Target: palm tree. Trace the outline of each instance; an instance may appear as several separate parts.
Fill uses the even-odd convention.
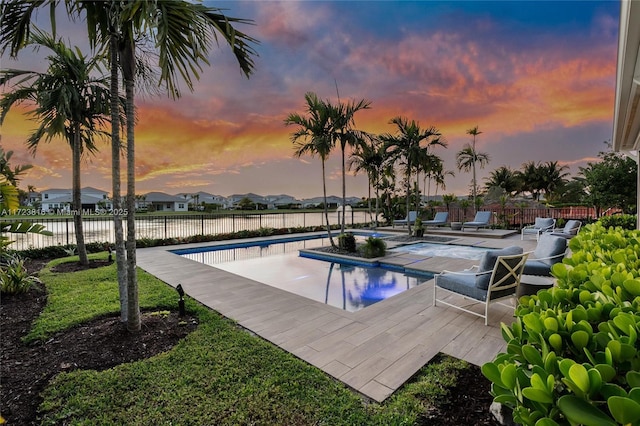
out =
[[[348,164],[350,171],[353,167],[355,172],[364,171],[367,173],[369,183],[368,188],[369,196],[368,209],[371,217],[371,187],[375,187],[376,195],[375,218],[374,222],[376,227],[378,226],[379,202],[379,182],[385,160],[383,146],[378,138],[370,137],[367,142],[360,144],[351,155]]]
[[[418,122],[398,116],[389,121],[397,127],[397,131],[396,135],[386,134],[380,136],[381,140],[385,143],[385,150],[394,161],[398,161],[405,171],[406,197],[406,209],[407,215],[410,210],[411,180],[411,175],[413,170],[419,170],[420,164],[425,164],[430,157],[429,148],[436,145],[446,147],[447,143],[442,138],[438,130],[432,126],[425,129],[421,128]],[[411,234],[411,227],[408,223],[408,230],[410,236]],[[419,210],[419,200],[416,210]]]
[[[502,188],[508,195],[513,196],[519,192],[521,187],[521,181],[517,172],[512,171],[509,167],[502,166],[495,170],[494,170],[486,180],[485,187],[488,189],[495,187]]]
[[[564,171],[568,169],[567,165],[560,166],[557,161],[548,161],[541,166],[541,173],[543,185],[542,186],[542,191],[544,191],[546,201],[549,201],[555,191],[559,188],[566,184],[569,173]]]
[[[134,122],[135,41],[145,35],[158,51],[158,65],[161,71],[159,83],[164,83],[170,97],[176,98],[180,96],[179,81],[184,81],[189,90],[193,90],[192,78],[198,79],[202,70],[201,63],[209,64],[208,59],[209,50],[220,36],[229,44],[242,72],[248,77],[253,72],[254,64],[252,56],[257,54],[250,44],[258,41],[246,34],[235,30],[233,23],[252,23],[248,20],[228,17],[218,9],[181,0],[147,1],[141,0],[122,2],[114,0],[106,1],[80,1],[64,0],[70,15],[83,17],[87,23],[89,38],[92,46],[108,44],[111,70],[112,107],[118,103],[113,98],[118,92],[118,68],[122,69],[126,94],[127,162],[127,262],[125,270],[118,264],[118,277],[122,287],[122,279],[126,279],[127,329],[133,332],[141,329],[137,291],[135,244],[135,155]],[[12,56],[16,55],[29,35],[31,14],[41,6],[49,5],[52,11],[50,15],[54,20],[56,0],[8,0],[2,4],[3,21],[0,27],[1,50],[10,47]],[[112,141],[114,217],[117,226],[122,209],[118,208],[120,197],[119,169],[120,141],[113,135],[120,134],[120,120],[112,118]],[[116,234],[116,255],[124,260],[124,241],[119,241]]]
[[[467,172],[472,170],[473,174],[472,181],[472,193],[474,209],[474,212],[477,211],[477,191],[476,168],[476,163],[478,163],[481,169],[488,163],[490,159],[487,153],[476,152],[476,137],[481,133],[478,128],[478,126],[473,127],[465,132],[473,136],[472,145],[467,143],[463,147],[457,154],[456,157],[458,170],[463,170]]]
[[[333,147],[333,141],[330,134],[330,112],[327,103],[319,99],[316,94],[312,92],[305,93],[306,109],[308,116],[304,116],[297,113],[290,114],[284,121],[286,125],[297,125],[298,129],[291,135],[291,139],[295,146],[295,156],[300,157],[306,154],[313,156],[317,155],[321,158],[322,169],[323,201],[326,227],[329,239],[332,247],[336,247],[335,243],[332,237],[328,215],[325,165],[328,157]]]
[[[1,114],[0,124],[12,105],[28,101],[33,102],[38,106],[30,112],[41,124],[27,141],[28,148],[35,155],[38,146],[44,137],[47,142],[56,137],[63,136],[72,148],[72,180],[73,216],[80,264],[87,265],[88,260],[83,231],[81,195],[81,157],[86,151],[95,153],[94,137],[105,133],[99,129],[104,126],[109,113],[108,109],[110,94],[107,79],[101,76],[96,77],[92,75],[98,71],[103,58],[97,57],[89,60],[77,50],[68,47],[61,41],[36,29],[28,44],[46,47],[54,53],[46,58],[50,63],[46,73],[10,69],[0,72],[0,85],[16,79],[20,79],[14,91],[4,95],[0,103]]]
[[[543,167],[540,164],[530,160],[522,165],[522,170],[520,173],[520,177],[522,184],[522,190],[530,193],[535,201],[539,200],[540,193],[544,187]]]
[[[329,108],[331,124],[331,137],[335,143],[339,142],[341,151],[342,190],[342,209],[341,232],[344,233],[345,229],[346,186],[346,181],[345,152],[347,146],[354,147],[361,143],[366,138],[365,133],[355,129],[355,113],[360,110],[369,108],[371,103],[363,99],[357,102],[351,101],[344,104],[338,100],[338,105],[327,104]]]

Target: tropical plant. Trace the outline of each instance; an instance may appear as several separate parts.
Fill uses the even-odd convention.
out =
[[[618,208],[625,213],[635,213],[637,209],[637,172],[638,164],[632,159],[619,153],[609,152],[600,152],[598,156],[601,160],[597,162],[589,162],[586,167],[580,167],[580,175],[586,191],[586,201],[596,208],[596,216],[600,217],[602,210],[608,208]]]
[[[322,169],[323,203],[327,233],[332,247],[336,246],[332,236],[329,221],[327,203],[326,176],[325,163],[333,147],[333,141],[329,134],[330,119],[328,107],[326,103],[318,98],[316,94],[308,91],[305,95],[307,117],[294,112],[285,119],[285,125],[297,125],[298,129],[291,135],[291,139],[294,144],[296,158],[306,154],[313,156],[317,155],[321,158]]]
[[[545,195],[545,199],[549,201],[550,196],[559,188],[566,184],[569,173],[565,171],[569,168],[566,165],[560,166],[557,161],[548,161],[541,165],[542,188],[541,189]]]
[[[368,188],[369,193],[368,200],[368,208],[371,217],[371,187],[375,187],[376,195],[375,216],[374,223],[376,227],[378,226],[380,181],[383,170],[385,158],[384,155],[384,148],[379,139],[375,137],[370,137],[363,143],[358,145],[351,155],[348,163],[349,169],[354,168],[356,173],[363,170],[367,173],[369,183]]]
[[[111,70],[112,143],[114,216],[116,227],[116,256],[118,260],[119,280],[126,279],[126,303],[122,302],[124,295],[121,291],[121,304],[126,306],[127,328],[132,331],[140,330],[140,320],[137,290],[135,244],[135,179],[134,94],[136,57],[135,50],[135,40],[148,40],[156,48],[160,74],[159,83],[164,83],[168,93],[173,99],[180,96],[179,81],[184,81],[189,90],[193,90],[192,78],[198,79],[202,70],[201,63],[209,64],[208,57],[210,49],[220,36],[229,44],[242,72],[248,77],[254,69],[253,55],[257,54],[250,44],[257,40],[233,28],[233,23],[252,23],[248,20],[224,16],[220,9],[181,0],[147,1],[141,0],[127,2],[111,1],[77,1],[66,0],[67,12],[74,17],[81,16],[86,20],[90,43],[94,46],[108,46]],[[52,27],[55,28],[55,0],[9,0],[2,4],[2,22],[0,26],[1,49],[9,47],[14,57],[30,35],[31,15],[40,6],[49,5],[51,10]],[[119,68],[122,70],[126,95],[127,173],[127,222],[126,269],[122,268],[125,246],[118,233],[121,226],[119,158],[121,145],[119,139],[120,121],[116,116]]]
[[[383,239],[369,236],[366,240],[362,248],[364,257],[369,258],[383,257],[386,252],[386,243]]]
[[[11,92],[5,93],[0,101],[0,124],[13,105],[28,102],[37,105],[29,112],[40,125],[27,140],[28,149],[35,155],[38,146],[43,139],[48,142],[57,137],[63,137],[72,149],[72,183],[73,217],[78,249],[79,262],[84,265],[89,264],[84,241],[81,195],[81,156],[87,152],[92,153],[96,151],[94,137],[106,134],[103,130],[107,120],[110,95],[107,79],[99,75],[102,57],[86,58],[79,50],[67,47],[62,41],[36,29],[27,43],[37,49],[41,47],[48,48],[53,53],[45,59],[50,63],[46,73],[23,70],[8,69],[0,71],[0,84],[6,84],[17,79],[17,83]]]
[[[40,281],[37,277],[30,275],[24,263],[24,260],[15,255],[5,256],[0,260],[0,293],[7,295],[13,295],[27,292],[33,285],[40,283]]]
[[[396,125],[396,135],[386,134],[380,136],[380,138],[385,144],[385,150],[392,162],[398,162],[403,169],[405,174],[406,196],[406,212],[410,212],[411,180],[412,173],[415,169],[417,177],[417,172],[420,168],[424,171],[427,169],[426,164],[436,164],[439,158],[429,152],[429,148],[438,145],[443,147],[447,147],[447,142],[441,137],[440,133],[433,125],[423,130],[417,121],[398,116],[392,119],[390,123]],[[408,234],[412,235],[411,224],[408,224]],[[419,195],[418,193],[417,205],[415,211],[419,210]],[[416,182],[416,187],[420,186]]]
[[[632,230],[637,229],[637,215],[623,214],[615,214],[617,215],[603,216],[597,221],[605,228],[613,227],[614,228],[619,227],[626,230]]]
[[[444,194],[442,200],[445,205],[447,212],[451,211],[450,210],[451,205],[455,203],[457,200],[457,196],[454,194]]]
[[[357,101],[349,101],[343,104],[338,98],[338,104],[334,105],[329,102],[326,103],[329,112],[330,120],[330,135],[334,146],[339,143],[341,151],[342,196],[342,206],[341,211],[342,215],[341,224],[341,233],[345,231],[346,193],[346,147],[349,146],[353,148],[364,143],[364,141],[367,136],[364,132],[360,131],[355,128],[355,113],[364,109],[369,109],[371,103],[364,99]]]
[[[346,233],[341,233],[338,237],[339,244],[339,248],[340,248],[349,252],[356,252],[356,242],[355,237],[353,233],[348,232]]]
[[[478,188],[476,176],[476,163],[480,166],[481,170],[490,160],[488,153],[477,152],[476,147],[476,137],[483,132],[480,132],[477,125],[473,128],[469,129],[466,133],[473,136],[472,140],[472,144],[467,143],[463,147],[456,155],[457,166],[458,170],[463,170],[467,172],[472,171],[472,195],[474,211],[478,211],[478,202],[477,200]]]
[[[8,183],[15,187],[18,187],[19,176],[25,172],[33,167],[32,165],[19,165],[12,168],[9,164],[13,155],[13,151],[5,151],[0,145],[0,175],[4,177]],[[35,188],[29,185],[29,192],[35,191]],[[0,124],[3,117],[0,114]],[[2,71],[0,71],[0,76],[2,75]]]
[[[538,201],[545,185],[543,175],[542,177],[543,170],[541,165],[533,161],[529,161],[522,165],[522,169],[519,175],[521,180],[522,190],[530,193],[535,201]]]
[[[512,171],[509,167],[502,166],[492,172],[488,178],[485,178],[485,188],[488,190],[492,188],[500,188],[509,195],[512,196],[516,195],[520,191],[521,185],[519,174],[520,173]]]
[[[522,297],[516,309],[516,321],[510,326],[502,325],[502,337],[508,342],[507,351],[482,367],[482,372],[491,381],[494,400],[511,408],[515,423],[527,425],[637,425],[640,421],[640,354],[638,336],[640,329],[640,260],[640,230],[607,229],[597,223],[588,226],[569,242],[572,255],[552,267],[552,273],[557,279],[557,285],[548,290],[541,290],[535,295]]]

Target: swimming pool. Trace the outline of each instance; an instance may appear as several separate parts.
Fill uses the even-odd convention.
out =
[[[183,249],[172,251],[183,257],[218,268],[237,275],[351,312],[357,311],[428,281],[433,277],[429,274],[413,275],[383,268],[364,265],[356,265],[298,257],[298,250],[325,246],[329,244],[327,237],[293,241],[279,241],[246,243],[204,247],[197,249]]]
[[[489,249],[487,248],[449,244],[419,243],[415,243],[397,247],[390,250],[392,252],[409,253],[429,257],[444,257],[464,259],[477,260],[481,259],[482,255]]]

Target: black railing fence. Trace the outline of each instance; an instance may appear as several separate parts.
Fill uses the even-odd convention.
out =
[[[323,211],[317,212],[285,213],[245,213],[174,215],[145,215],[136,218],[136,229],[137,239],[155,239],[182,238],[197,235],[213,235],[243,231],[258,230],[262,228],[292,228],[327,225]],[[76,243],[74,223],[71,217],[36,216],[31,218],[21,219],[3,219],[4,222],[27,222],[43,224],[54,236],[47,236],[35,234],[5,234],[12,242],[11,249],[18,250]],[[86,243],[97,242],[115,242],[113,217],[109,215],[83,216],[83,229]],[[362,224],[372,222],[367,211],[347,210],[345,216],[345,225]],[[342,217],[335,210],[329,213],[329,225],[339,225]],[[122,223],[126,234],[126,221]]]
[[[136,227],[137,239],[154,239],[183,238],[196,235],[213,235],[265,228],[290,228],[316,226],[322,226],[326,224],[324,212],[317,212],[201,214],[185,215],[146,215],[136,218]],[[37,216],[25,219],[3,219],[7,222],[16,221],[38,223],[44,225],[54,236],[46,236],[35,234],[6,234],[14,242],[10,248],[18,250],[76,243],[74,224],[72,217]],[[558,219],[588,219],[595,218],[594,208],[584,207],[540,208],[498,208],[489,208],[493,213],[493,224],[517,229],[527,224],[533,223],[536,217],[552,217]],[[115,238],[112,215],[86,216],[82,220],[86,242],[114,242]],[[347,210],[345,217],[346,225],[364,224],[374,222],[368,211],[354,210]],[[449,221],[467,221],[472,219],[474,215],[472,209],[449,208]],[[340,225],[341,216],[335,210],[329,213],[329,224]],[[438,207],[434,211],[445,211],[444,207]],[[123,224],[126,233],[126,220]]]

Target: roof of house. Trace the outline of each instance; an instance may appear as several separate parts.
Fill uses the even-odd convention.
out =
[[[144,195],[144,201],[149,202],[180,202],[184,203],[185,199],[180,197],[168,194],[161,192],[150,192]]]

